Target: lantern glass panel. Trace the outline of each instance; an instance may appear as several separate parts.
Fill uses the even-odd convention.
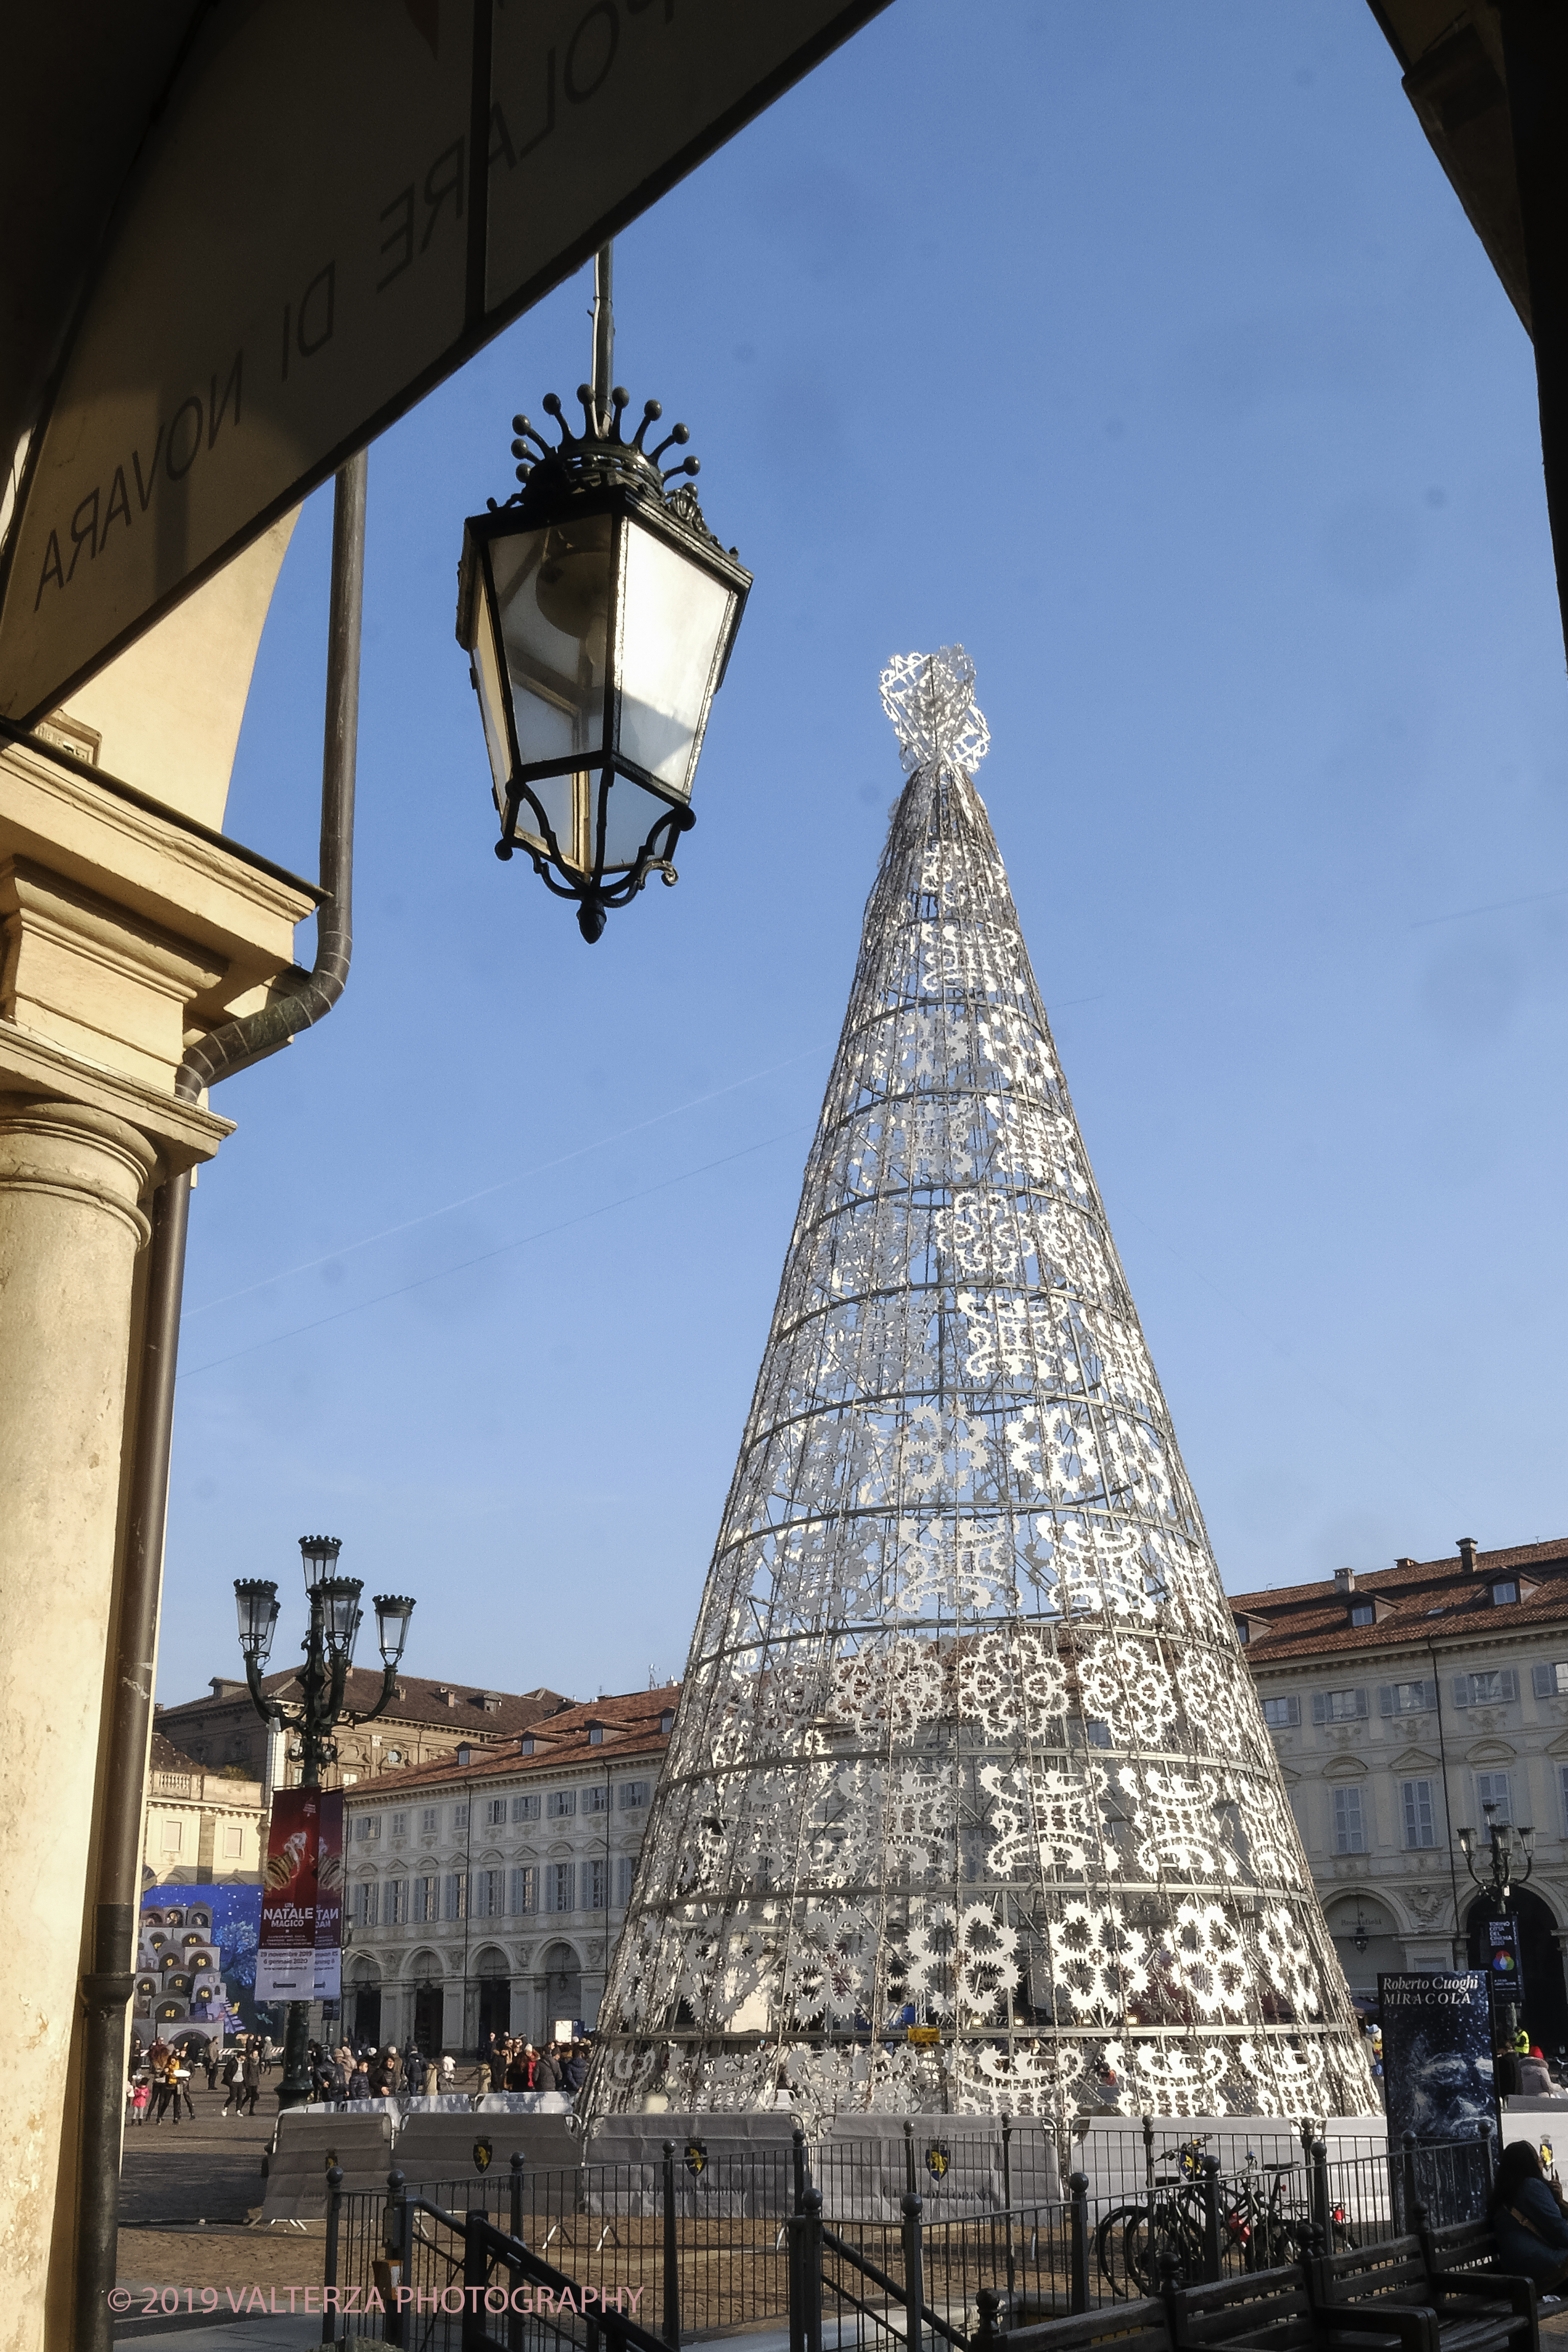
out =
[[[599,752],[602,747],[612,583],[612,521],[601,513],[495,538],[489,551],[505,657],[512,691],[517,751],[522,764]]]
[[[688,796],[702,730],[722,665],[736,597],[732,588],[631,516],[625,528],[619,637],[619,743],[622,752],[684,798]]]
[[[473,653],[476,681],[498,808],[503,805],[512,766],[500,662],[488,598],[482,594],[476,600],[476,625]]]
[[[624,778],[616,778],[608,795],[605,818],[604,870],[625,869],[633,865],[654,823],[671,814],[670,803]],[[597,820],[596,800],[593,817]]]

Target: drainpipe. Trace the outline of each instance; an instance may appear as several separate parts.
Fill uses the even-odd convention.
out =
[[[87,2015],[83,2053],[81,2164],[78,2197],[75,2341],[81,2352],[113,2352],[113,2316],[107,2299],[116,2281],[126,2009],[134,1986],[135,1924],[141,1890],[141,1826],[168,1494],[174,1389],[191,1184],[189,1171],[166,1179],[154,1196],[143,1346],[140,1370],[126,1561],[117,1632],[93,1931],[93,1965],[79,1987]],[[191,1049],[176,1075],[174,1095],[184,1101],[284,1045],[292,1035],[324,1017],[344,992],[351,950],[351,877],[367,460],[361,450],[338,472],[335,494],[320,845],[321,903],[314,968],[292,992],[256,1013],[228,1024]]]

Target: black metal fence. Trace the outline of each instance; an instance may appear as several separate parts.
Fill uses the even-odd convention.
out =
[[[1270,2158],[1243,2134],[1240,2166],[1227,2169],[1211,2140],[1189,2139],[1157,2153],[1130,2193],[1092,2197],[1086,2174],[1071,2174],[1063,2195],[1029,2196],[1045,2158],[998,2159],[997,2142],[945,2131],[933,2140],[835,2141],[710,2156],[667,2143],[661,2160],[528,2170],[519,2157],[499,2176],[409,2185],[394,2171],[384,2194],[333,2194],[329,2214],[327,2282],[338,2291],[327,2334],[434,2352],[472,2352],[487,2345],[540,2352],[647,2343],[668,2350],[724,2329],[788,2326],[791,2352],[889,2352],[895,2336],[915,2352],[975,2344],[987,2309],[1009,2326],[1138,2296],[1299,2260],[1312,2243],[1338,2250],[1414,2230],[1419,2213],[1433,2228],[1475,2217],[1484,2209],[1493,2165],[1492,2138],[1332,2158],[1320,2141]]]

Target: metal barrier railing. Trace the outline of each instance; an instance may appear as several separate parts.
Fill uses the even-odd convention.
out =
[[[976,2344],[987,2312],[1011,2326],[1298,2261],[1315,2244],[1332,2251],[1476,2217],[1485,2209],[1495,2154],[1486,2130],[1471,2141],[1332,2159],[1322,2141],[1290,2158],[1251,2158],[1228,2174],[1202,2142],[1185,2142],[1129,2195],[1092,2197],[1086,2173],[1071,2174],[1065,2197],[1010,2197],[990,2153],[967,2162],[964,2136],[944,2132],[928,2198],[905,2184],[919,2174],[920,2143],[833,2141],[711,2157],[665,2142],[662,2159],[529,2172],[519,2155],[498,2178],[409,2185],[395,2171],[381,2195],[330,2195],[326,2273],[358,2336],[430,2352],[465,2352],[484,2341],[460,2270],[479,2258],[456,2245],[465,2229],[518,2289],[527,2279],[553,2299],[529,2310],[529,2352],[592,2351],[616,2313],[627,2344],[656,2341],[671,2352],[697,2335],[789,2318],[792,2352],[889,2352],[895,2336],[920,2352]]]

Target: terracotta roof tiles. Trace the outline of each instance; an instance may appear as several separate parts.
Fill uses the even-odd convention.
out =
[[[1568,1622],[1568,1538],[1476,1553],[1473,1573],[1458,1555],[1424,1562],[1403,1559],[1389,1570],[1356,1573],[1353,1589],[1341,1591],[1331,1581],[1227,1596],[1232,1615],[1253,1620],[1246,1654],[1253,1667],[1310,1654],[1408,1647],[1414,1643],[1472,1641],[1539,1625]],[[1503,1577],[1538,1589],[1515,1603],[1493,1604],[1490,1586]],[[1348,1622],[1350,1605],[1363,1601],[1384,1601],[1387,1612],[1367,1626]]]
[[[535,1771],[549,1772],[664,1751],[669,1737],[659,1729],[663,1714],[679,1707],[680,1685],[670,1685],[654,1690],[604,1696],[564,1708],[503,1748],[488,1748],[465,1766],[455,1764],[451,1755],[424,1765],[382,1770],[373,1780],[347,1790],[350,1799],[373,1799],[379,1805],[392,1802],[404,1791],[444,1784],[455,1784]],[[596,1725],[602,1734],[599,1743],[591,1740],[590,1732]],[[522,1738],[532,1738],[533,1753],[523,1753]]]

